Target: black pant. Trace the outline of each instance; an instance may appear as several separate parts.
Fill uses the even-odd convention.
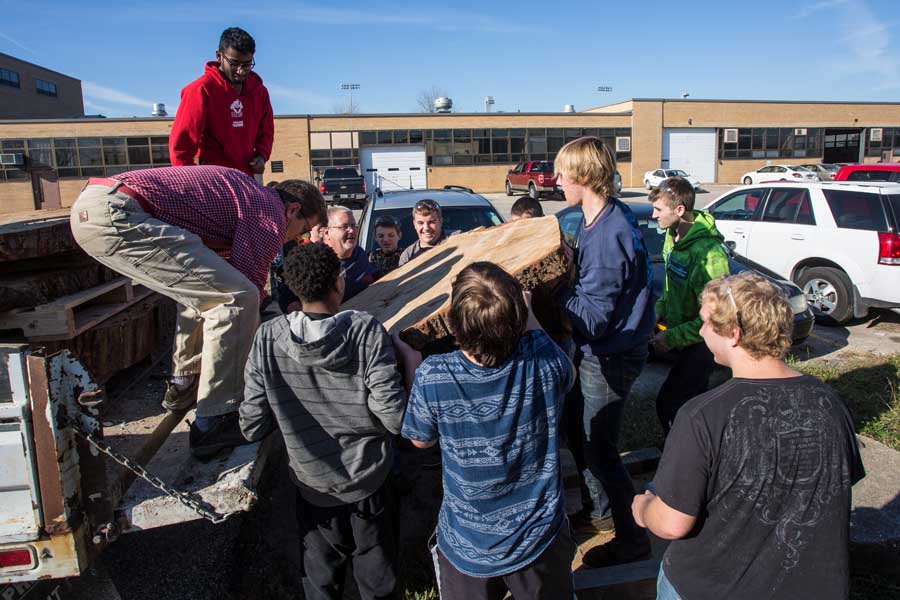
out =
[[[684,348],[678,351],[677,357],[659,391],[656,401],[657,413],[665,435],[667,436],[678,411],[688,400],[708,390],[710,375],[715,365],[713,356],[705,344],[701,342]]]
[[[509,590],[515,600],[571,600],[574,596],[574,584],[572,572],[572,563],[576,548],[567,521],[564,522],[556,539],[538,558],[524,568],[503,576],[481,578],[465,575],[459,571],[437,550],[440,594],[441,600],[502,600]]]
[[[306,502],[297,491],[297,515],[302,543],[304,595],[307,600],[342,600],[347,564],[352,558],[354,575],[362,600],[396,599],[398,536],[397,503],[392,481],[390,477],[375,494],[357,502],[333,507],[320,507]]]

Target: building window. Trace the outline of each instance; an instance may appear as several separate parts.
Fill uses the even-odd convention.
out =
[[[16,88],[20,88],[20,78],[19,73],[8,69],[0,68],[0,85],[3,85]]]
[[[737,138],[730,136],[726,142],[725,130],[734,128],[720,128],[718,135],[719,159],[804,158],[822,157],[823,153],[822,129],[818,128],[737,128]]]
[[[882,127],[874,127],[866,129],[866,148],[865,155],[871,157],[881,157],[883,151],[893,151],[894,146],[900,146],[900,128]],[[873,128],[877,132],[880,128],[881,132],[880,137],[872,134]],[[897,135],[897,139],[895,141],[895,135]]]
[[[36,92],[39,94],[54,97],[58,96],[56,84],[52,82],[46,81],[40,79],[36,79]]]

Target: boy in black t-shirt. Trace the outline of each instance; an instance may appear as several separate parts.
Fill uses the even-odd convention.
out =
[[[377,248],[369,253],[369,262],[376,268],[375,279],[377,280],[398,267],[401,251],[399,245],[402,235],[399,223],[392,216],[386,215],[380,217],[376,220],[374,229]]]
[[[718,363],[733,369],[732,380],[687,402],[678,412],[655,478],[655,492],[635,497],[632,508],[635,521],[661,538],[675,540],[665,554],[658,582],[658,598],[671,599],[847,599],[849,591],[849,525],[851,486],[864,476],[851,418],[834,391],[819,380],[793,370],[782,360],[790,346],[793,318],[790,307],[776,287],[754,272],[709,281],[701,296],[701,335]]]

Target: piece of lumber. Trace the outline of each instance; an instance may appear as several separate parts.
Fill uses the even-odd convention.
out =
[[[344,304],[343,308],[368,312],[380,321],[390,333],[399,332],[402,339],[418,350],[427,344],[451,336],[444,317],[449,309],[452,279],[464,268],[473,262],[488,261],[499,265],[529,289],[556,283],[566,273],[566,261],[561,247],[559,227],[555,217],[520,220],[498,226],[451,236],[445,242],[390,273]]]
[[[580,569],[574,572],[575,591],[586,590],[609,587],[623,584],[656,579],[659,572],[660,562],[654,558],[641,561],[594,569],[588,568]]]
[[[19,273],[11,275],[0,275],[0,313],[18,308],[27,308],[52,302],[62,297],[77,293],[86,289],[104,284],[120,276],[89,257],[85,255],[65,267],[56,267],[47,269],[45,263],[44,270],[33,270],[27,273]],[[47,259],[40,259],[46,263]]]
[[[176,309],[173,301],[158,294],[151,294],[114,316],[84,331],[71,339],[32,343],[43,348],[49,353],[67,349],[74,354],[90,373],[95,382],[104,383],[117,373],[140,362],[154,352],[165,352],[168,348],[174,326]]]
[[[153,458],[145,467],[149,472],[177,490],[195,494],[211,509],[221,514],[243,512],[251,509],[257,501],[257,487],[268,460],[283,444],[282,437],[277,431],[260,442],[239,446],[206,462],[198,461],[191,456],[189,449],[189,428],[186,421],[182,419]],[[141,480],[136,480],[120,503],[118,511],[124,532],[143,530],[199,519],[200,515],[176,500]],[[186,418],[193,420],[193,410]]]
[[[87,289],[29,309],[16,309],[0,314],[0,330],[21,330],[28,341],[51,341],[73,338],[150,295],[152,291],[142,286],[132,287],[131,281],[126,278],[118,278],[104,284]]]
[[[78,247],[73,237],[69,223],[70,208],[22,212],[0,215],[0,262],[14,261],[32,258],[38,258],[74,250]]]

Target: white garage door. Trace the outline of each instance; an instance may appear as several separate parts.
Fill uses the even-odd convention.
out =
[[[715,182],[716,170],[716,129],[691,129],[664,129],[662,149],[662,167],[673,169],[682,169],[703,182]]]
[[[360,161],[362,173],[366,179],[367,190],[379,187],[384,191],[408,189],[426,189],[426,155],[424,146],[392,146],[390,147],[364,147],[360,149]]]

